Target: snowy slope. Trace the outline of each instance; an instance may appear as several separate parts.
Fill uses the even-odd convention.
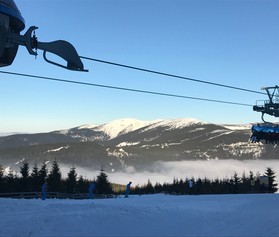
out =
[[[196,124],[200,123],[203,124],[207,124],[202,122],[196,119],[190,118],[182,118],[180,119],[162,120],[157,120],[156,122],[152,123],[144,129],[143,128],[142,132],[146,132],[147,130],[151,130],[156,128],[159,127],[163,127],[166,129],[170,130],[175,129],[179,129]]]
[[[135,119],[127,118],[115,120],[112,121],[101,125],[89,124],[84,125],[70,129],[67,130],[57,131],[57,133],[63,134],[71,137],[80,141],[106,141],[112,139],[113,139],[118,136],[138,129],[146,126],[152,123],[154,123],[154,121],[143,121]]]
[[[105,133],[111,140],[119,135],[127,133],[138,129],[146,126],[154,122],[152,121],[144,121],[128,118],[124,119],[121,119],[112,121],[106,124],[101,125],[94,128],[95,131],[101,131]]]
[[[278,222],[279,194],[251,194],[249,195],[219,195],[181,196],[159,195],[131,196],[127,199],[123,198],[96,200],[28,200],[0,199],[0,237],[13,236],[34,236],[38,237],[43,236],[51,237],[62,236],[66,237],[77,236],[118,236],[139,236],[143,237],[158,236],[184,236],[207,237],[211,236],[234,237],[252,237],[256,236],[267,237],[279,237],[279,229]]]
[[[78,127],[76,128],[78,129],[94,129],[94,128],[99,126],[100,125],[92,124],[84,124],[86,125],[82,125]]]
[[[228,124],[224,124],[226,125],[221,125],[224,127],[231,130],[250,130],[252,126],[251,124],[238,124],[240,125],[234,124],[232,125]]]
[[[163,127],[166,129],[171,130],[180,129],[198,123],[202,124],[206,124],[198,120],[190,118],[175,119],[167,120],[163,120],[159,119],[151,121],[145,121],[129,118],[122,119],[114,120],[113,121],[100,125],[91,125],[89,124],[80,126],[72,129],[59,131],[59,133],[66,135],[70,135],[71,137],[76,138],[80,137],[83,140],[92,140],[90,141],[99,140],[110,140],[127,133],[135,131],[142,128],[142,132],[154,129],[159,127]],[[88,138],[89,135],[92,138]]]

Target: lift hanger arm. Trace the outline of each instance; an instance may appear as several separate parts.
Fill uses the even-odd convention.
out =
[[[85,70],[82,62],[78,54],[73,45],[68,42],[63,40],[59,40],[51,42],[41,42],[37,41],[37,38],[34,34],[32,37],[32,32],[39,28],[35,26],[31,26],[24,35],[9,33],[7,38],[9,43],[21,45],[26,47],[30,55],[37,55],[37,49],[44,50],[44,59],[48,62],[55,65],[71,70],[78,71],[89,71]],[[60,57],[66,61],[67,65],[63,65],[52,61],[46,58],[46,52],[52,53]]]

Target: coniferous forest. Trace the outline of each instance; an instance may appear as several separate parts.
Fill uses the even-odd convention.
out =
[[[5,176],[3,168],[0,164],[0,193],[31,192],[40,192],[43,183],[47,180],[49,192],[59,192],[72,194],[87,193],[89,186],[92,181],[96,183],[96,188],[95,192],[99,194],[123,194],[125,190],[125,185],[115,184],[110,183],[108,176],[103,169],[101,170],[99,175],[93,180],[89,180],[81,176],[78,177],[75,167],[72,167],[67,174],[67,178],[62,178],[62,174],[59,165],[55,159],[52,163],[50,170],[48,170],[46,164],[44,163],[39,166],[35,165],[31,168],[27,162],[24,162],[20,168],[20,175],[16,175],[11,171]],[[240,175],[236,173],[231,177],[220,179],[218,178],[211,180],[205,177],[203,178],[194,178],[194,177],[182,179],[174,178],[172,183],[160,183],[152,184],[152,180],[148,180],[147,184],[134,186],[131,190],[131,194],[153,194],[157,193],[178,194],[182,195],[189,194],[197,195],[202,194],[229,194],[252,193],[274,193],[278,190],[276,180],[275,182],[276,175],[272,168],[267,167],[264,174],[254,174],[251,170],[248,174],[244,173]]]

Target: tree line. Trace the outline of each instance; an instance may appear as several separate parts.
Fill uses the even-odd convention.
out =
[[[20,176],[15,175],[11,170],[5,176],[3,168],[0,164],[0,193],[25,192],[40,192],[43,183],[47,180],[48,182],[48,191],[51,192],[80,193],[87,193],[91,181],[95,182],[96,188],[96,193],[103,194],[123,194],[125,189],[125,185],[114,184],[110,183],[107,175],[102,169],[99,175],[93,180],[86,179],[82,176],[78,177],[75,167],[70,168],[67,177],[63,178],[59,165],[55,159],[52,163],[50,170],[47,169],[47,165],[43,162],[39,168],[35,163],[34,167],[30,171],[29,162],[25,161],[20,168]],[[193,178],[180,179],[174,178],[173,183],[167,183],[161,184],[157,182],[154,186],[149,180],[147,184],[134,186],[131,190],[131,194],[153,194],[158,193],[181,194],[207,194],[250,193],[263,193],[261,192],[273,193],[277,191],[276,175],[272,168],[267,167],[264,174],[265,175],[254,174],[251,170],[248,175],[244,173],[240,177],[236,172],[231,178],[215,179],[211,180],[207,178]]]
[[[278,191],[276,180],[275,181],[276,175],[272,168],[267,167],[263,176],[261,177],[259,173],[255,175],[251,170],[248,175],[244,172],[241,177],[235,172],[231,178],[226,178],[220,179],[218,178],[211,180],[207,178],[186,178],[185,180],[181,179],[174,178],[173,183],[165,183],[163,184],[157,183],[153,186],[149,179],[147,184],[140,186],[136,186],[132,191],[132,193],[137,194],[150,194],[157,193],[180,194],[225,194],[266,193],[274,193]]]
[[[87,193],[90,182],[94,181],[96,184],[96,189],[98,193],[102,194],[106,194],[113,193],[112,186],[108,180],[107,176],[103,170],[99,174],[96,179],[92,180],[86,179],[82,175],[78,177],[75,167],[70,168],[66,178],[62,178],[62,174],[59,165],[55,159],[52,163],[50,171],[47,169],[47,165],[43,162],[39,168],[36,164],[30,171],[29,163],[25,161],[20,168],[20,177],[14,174],[11,169],[8,174],[4,176],[4,171],[2,166],[0,164],[0,193],[27,192],[41,192],[42,185],[46,180],[48,183],[48,192],[54,192],[77,193]]]

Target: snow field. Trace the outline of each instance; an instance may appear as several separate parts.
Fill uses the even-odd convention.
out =
[[[279,194],[222,195],[199,195],[175,196],[158,194],[154,195],[132,196],[125,198],[90,200],[49,200],[44,201],[35,199],[31,200],[0,199],[0,236],[43,236],[47,237],[58,236],[133,236],[193,236],[197,237],[202,236],[248,236],[262,236],[267,237],[279,236],[278,216]]]

